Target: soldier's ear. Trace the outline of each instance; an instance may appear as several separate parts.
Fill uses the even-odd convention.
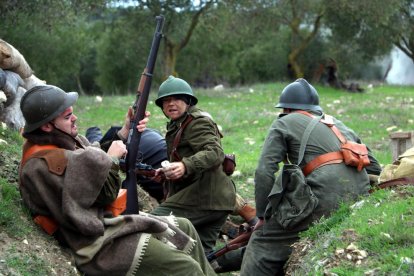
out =
[[[53,124],[49,122],[50,123],[47,123],[41,126],[40,129],[44,131],[45,132],[50,132],[52,131],[54,126],[53,125]]]

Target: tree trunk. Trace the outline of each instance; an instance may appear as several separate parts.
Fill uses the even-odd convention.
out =
[[[179,51],[177,46],[173,45],[173,43],[169,42],[171,43],[165,43],[165,45],[163,49],[163,53],[164,61],[162,73],[163,73],[163,78],[166,79],[169,75],[177,76],[176,68],[176,64],[177,56]]]
[[[288,60],[290,67],[290,69],[293,73],[295,78],[297,79],[299,78],[303,78],[304,74],[302,68],[302,67],[297,60],[299,53],[298,51],[294,50],[288,55]]]

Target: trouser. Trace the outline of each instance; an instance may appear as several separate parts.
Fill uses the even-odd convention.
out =
[[[216,273],[221,273],[235,271],[239,271],[241,267],[241,265],[245,251],[246,247],[242,247],[237,249],[226,252],[225,254],[212,261],[211,263]]]
[[[154,215],[162,216],[166,216],[172,214],[178,217],[184,217],[190,220],[194,226],[201,240],[205,253],[208,253],[212,251],[219,236],[221,228],[226,221],[229,213],[228,211],[203,210],[187,209],[169,206],[167,207],[161,204],[154,209],[151,213]]]
[[[206,258],[204,252],[200,239],[195,229],[189,220],[182,218],[177,218],[179,224],[179,228],[197,241],[195,246],[189,255],[182,251],[175,249],[159,240],[155,238],[151,237],[148,244],[139,268],[136,273],[136,275],[155,275],[159,276],[166,275],[188,276],[209,275],[216,275]]]
[[[275,219],[271,219],[261,226],[256,229],[252,234],[250,238],[244,254],[240,272],[240,276],[248,276],[253,275],[257,276],[284,275],[283,267],[292,251],[291,245],[299,239],[298,235],[298,231],[292,231],[290,232],[281,230],[280,226]]]

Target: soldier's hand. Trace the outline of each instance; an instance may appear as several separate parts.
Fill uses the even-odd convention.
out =
[[[130,126],[130,122],[133,116],[133,111],[132,107],[129,107],[127,112],[125,116],[125,119],[124,124],[120,130],[119,129],[118,135],[124,140],[126,140],[128,137]],[[143,132],[146,128],[146,124],[149,122],[150,112],[146,110],[144,119],[138,122],[137,126],[137,130],[140,132]]]
[[[185,173],[186,169],[184,163],[180,162],[171,162],[168,167],[165,167],[162,169],[166,177],[166,179],[170,179],[175,180],[181,178]]]
[[[111,145],[108,150],[107,153],[109,156],[114,157],[119,159],[125,156],[127,153],[126,145],[120,140],[116,140],[111,143]]]

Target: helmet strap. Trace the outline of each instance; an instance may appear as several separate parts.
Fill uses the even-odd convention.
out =
[[[51,122],[49,122],[54,128],[56,130],[61,133],[70,137],[76,142],[76,139],[70,134],[64,131],[57,127],[55,123]]]

